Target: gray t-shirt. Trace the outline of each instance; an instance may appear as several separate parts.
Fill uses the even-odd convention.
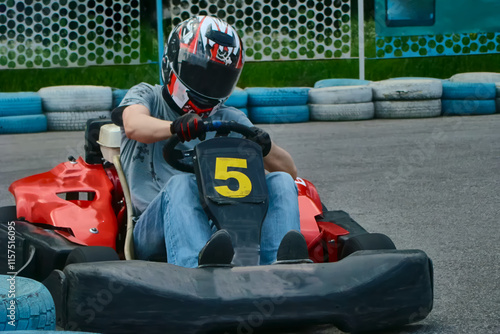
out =
[[[166,163],[163,157],[163,147],[166,141],[162,141],[150,144],[144,144],[131,139],[127,138],[122,126],[122,134],[120,159],[130,190],[134,213],[135,217],[141,214],[173,175],[183,173],[176,170]],[[121,113],[126,106],[137,104],[147,107],[153,117],[164,120],[173,121],[180,115],[170,108],[162,96],[162,86],[158,85],[153,86],[146,83],[141,83],[131,88],[126,94],[119,107],[113,111],[113,120],[120,125]],[[232,107],[223,106],[209,118],[213,120],[232,120],[248,126],[254,126],[243,112]],[[178,148],[185,150],[193,148],[200,140],[194,140],[179,144]],[[207,139],[213,137],[215,133],[207,133]]]

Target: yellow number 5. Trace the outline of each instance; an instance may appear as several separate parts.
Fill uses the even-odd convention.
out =
[[[215,179],[222,180],[226,180],[230,178],[235,178],[238,182],[239,186],[238,190],[232,190],[225,186],[220,186],[214,187],[217,192],[221,195],[226,197],[235,198],[241,198],[245,197],[249,195],[252,189],[252,185],[250,180],[244,173],[237,171],[228,171],[229,167],[243,168],[247,168],[247,162],[245,159],[231,158],[216,158],[215,175]]]

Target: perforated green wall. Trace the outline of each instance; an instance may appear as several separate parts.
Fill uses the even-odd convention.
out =
[[[139,0],[36,0],[15,1],[11,0],[0,0],[0,68],[25,68],[70,67],[93,65],[118,64],[139,64],[140,48],[140,17]]]
[[[471,34],[454,34],[430,36],[413,36],[391,37],[377,37],[376,41],[377,55],[378,58],[415,57],[428,56],[455,55],[500,53],[500,33],[473,33]]]
[[[170,10],[174,27],[180,22],[194,15],[213,15],[225,20],[237,29],[245,48],[246,60],[282,60],[344,58],[351,56],[351,7],[350,0],[325,0],[321,1],[303,0],[229,0],[225,1],[211,0],[172,0]]]

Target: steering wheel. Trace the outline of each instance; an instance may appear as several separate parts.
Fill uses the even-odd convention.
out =
[[[186,158],[192,158],[194,154],[194,150],[181,150],[175,148],[180,141],[180,138],[175,134],[173,134],[166,143],[163,148],[163,157],[168,164],[177,170],[192,173],[194,173],[194,168],[192,163],[180,161]],[[235,132],[247,137],[254,135],[254,132],[248,126],[232,121],[213,121],[209,122],[203,122],[202,126],[205,132],[217,132],[218,135],[226,135],[231,132]]]

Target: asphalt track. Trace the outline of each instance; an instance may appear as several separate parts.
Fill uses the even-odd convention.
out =
[[[292,153],[299,170],[299,176],[313,182],[317,187],[324,203],[330,209],[340,209],[346,211],[369,231],[385,233],[391,237],[399,249],[422,249],[433,259],[435,272],[435,296],[434,309],[426,319],[416,324],[384,333],[396,334],[459,333],[500,333],[500,115],[403,120],[375,120],[356,122],[331,122],[276,125],[262,125],[277,143]],[[15,204],[7,189],[9,184],[18,178],[48,170],[71,155],[76,156],[83,153],[84,137],[82,132],[54,132],[28,135],[0,135],[0,206]],[[320,333],[340,333],[337,329],[321,328]]]

